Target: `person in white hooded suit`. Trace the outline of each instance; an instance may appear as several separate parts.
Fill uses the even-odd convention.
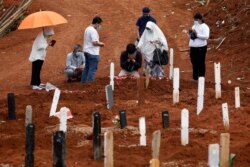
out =
[[[168,51],[168,46],[167,41],[163,33],[159,27],[154,23],[150,21],[146,23],[146,28],[141,37],[137,46],[138,49],[143,53],[144,57],[144,61],[145,65],[144,66],[145,70],[149,69],[150,73],[150,76],[156,78],[160,78],[165,77],[164,69],[162,65],[156,64],[153,61],[154,51],[156,48],[156,47],[161,49],[161,51],[166,50],[164,51]]]

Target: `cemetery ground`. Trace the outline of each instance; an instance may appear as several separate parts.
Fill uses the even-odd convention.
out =
[[[245,167],[250,166],[250,124],[249,120],[250,112],[250,88],[249,71],[250,63],[249,56],[250,52],[249,29],[249,1],[242,0],[235,2],[234,0],[212,1],[205,7],[192,0],[174,0],[136,1],[128,0],[120,1],[116,0],[96,1],[89,0],[83,1],[79,0],[51,1],[35,0],[28,9],[28,14],[41,10],[50,10],[58,12],[68,20],[68,24],[54,26],[55,34],[52,38],[58,41],[56,45],[48,50],[41,77],[43,83],[50,82],[61,90],[57,111],[62,107],[67,107],[71,110],[73,118],[68,120],[68,128],[66,138],[66,166],[87,166],[98,167],[104,165],[103,156],[101,161],[93,160],[92,112],[98,111],[101,115],[102,139],[102,147],[104,142],[103,133],[108,130],[113,131],[114,139],[114,167],[140,167],[149,166],[149,162],[152,157],[151,143],[153,131],[161,130],[160,163],[163,167],[192,166],[206,167],[208,160],[208,144],[220,143],[220,133],[230,133],[230,153],[236,154],[234,166]],[[17,30],[10,33],[0,39],[0,162],[0,166],[8,165],[18,167],[24,165],[25,153],[25,110],[27,105],[31,105],[33,112],[32,120],[35,125],[35,166],[52,166],[52,135],[58,128],[60,120],[56,117],[48,117],[55,91],[37,91],[31,90],[30,83],[31,64],[28,59],[33,40],[41,29],[30,30]],[[179,103],[173,105],[173,81],[168,79],[158,80],[151,80],[147,89],[137,85],[137,81],[132,79],[115,80],[114,99],[114,107],[108,111],[105,90],[105,86],[109,84],[109,71],[111,62],[115,62],[115,75],[119,74],[119,54],[129,42],[135,42],[135,21],[141,14],[141,8],[146,5],[150,6],[159,26],[167,37],[169,48],[174,48],[174,68],[180,68],[180,90]],[[67,83],[63,71],[67,54],[75,43],[82,44],[83,32],[84,28],[89,25],[94,15],[100,15],[104,21],[100,35],[101,39],[106,45],[101,50],[101,58],[95,81],[91,83],[81,84],[76,82]],[[202,11],[206,16],[206,21],[211,29],[211,36],[208,46],[204,101],[204,108],[200,114],[196,115],[198,83],[191,79],[192,71],[188,53],[188,39],[185,33],[193,23],[192,16],[197,11]],[[181,145],[181,111],[184,107],[189,110],[189,143],[185,146]],[[215,99],[214,63],[221,63],[221,85],[222,95],[220,99]],[[15,93],[16,120],[8,120],[7,93]],[[121,129],[112,122],[121,109],[126,109],[128,127]],[[139,146],[139,117],[145,117],[146,123],[146,136],[147,146]],[[222,103],[227,103],[229,112],[229,129],[225,129],[223,124],[222,109]],[[164,129],[162,125],[162,111],[169,111],[169,127]],[[236,86],[240,88],[240,107],[236,109],[234,91]],[[165,67],[167,76],[169,76],[169,65]],[[145,82],[145,78],[141,77],[140,81]],[[6,1],[9,6],[12,1]]]

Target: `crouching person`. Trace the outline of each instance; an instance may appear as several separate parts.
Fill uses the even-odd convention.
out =
[[[139,78],[140,76],[138,71],[141,67],[142,61],[142,56],[140,52],[138,51],[137,50],[135,45],[133,44],[128,44],[125,51],[122,52],[120,58],[120,65],[122,69],[121,70],[118,76],[121,77],[129,77],[127,76],[134,78]]]
[[[64,70],[64,71],[68,78],[67,82],[72,82],[74,80],[80,81],[81,79],[81,75],[85,65],[85,57],[83,51],[82,53],[82,49],[81,45],[77,44],[76,44],[73,49],[73,51],[68,54],[67,57],[66,62],[66,66]]]

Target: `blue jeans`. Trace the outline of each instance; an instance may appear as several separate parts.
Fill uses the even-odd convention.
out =
[[[94,79],[95,73],[96,73],[99,61],[99,55],[93,55],[86,52],[84,52],[85,58],[86,59],[84,71],[82,73],[81,79],[81,83],[84,83],[88,81],[93,81]]]

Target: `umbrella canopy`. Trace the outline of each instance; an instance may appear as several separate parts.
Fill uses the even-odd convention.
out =
[[[64,17],[57,13],[52,11],[40,11],[35,13],[34,13],[27,16],[21,23],[18,28],[19,29],[29,29],[41,27],[51,26],[60,24],[67,23],[67,21]]]

